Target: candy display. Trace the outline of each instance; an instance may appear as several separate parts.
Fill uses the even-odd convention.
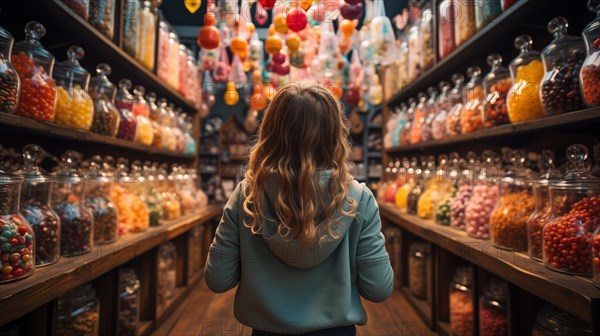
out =
[[[94,222],[94,229],[93,240],[95,244],[107,244],[116,241],[118,237],[118,215],[117,208],[111,198],[113,183],[115,177],[112,165],[112,158],[108,157],[103,160],[97,155],[92,160],[88,173],[89,178],[86,187],[86,195],[85,204],[93,216]]]
[[[549,191],[548,186],[551,180],[558,176],[554,167],[554,154],[550,151],[543,151],[538,163],[539,169],[541,174],[533,183],[533,192],[535,204],[535,208],[527,222],[528,240],[528,254],[531,259],[542,262],[543,253],[543,244],[542,237],[543,227],[546,221],[551,214],[551,209],[549,197]]]
[[[479,304],[479,331],[480,335],[489,335],[506,336],[510,335],[509,327],[508,296],[509,298],[508,287],[505,281],[493,277],[488,283],[483,294],[480,299]]]
[[[548,24],[548,31],[554,35],[554,39],[542,52],[542,57],[545,73],[541,81],[540,93],[545,114],[548,115],[554,115],[576,110],[581,109],[583,105],[580,89],[579,81],[581,66],[583,62],[585,54],[583,40],[579,37],[567,34],[568,21],[562,17],[558,17],[551,20]]]
[[[515,39],[515,47],[520,50],[519,56],[512,61],[509,67],[513,83],[507,95],[509,120],[514,123],[517,122],[538,119],[544,116],[543,108],[540,100],[539,91],[539,84],[544,74],[543,64],[540,59],[540,53],[532,49],[532,40],[530,36],[526,35],[521,35]]]
[[[9,55],[11,55],[14,39],[7,31],[0,27],[0,62],[3,66],[0,69],[0,111],[7,113],[14,113],[17,107],[20,85],[19,76],[10,61]]]
[[[475,17],[475,2],[468,0],[456,0],[453,2],[454,6],[454,29],[455,43],[457,47],[461,45],[477,32],[477,29]]]
[[[429,219],[434,219],[436,206],[441,199],[450,192],[452,185],[446,178],[446,174],[447,156],[443,155],[439,159],[440,166],[438,169],[424,184],[425,188],[424,192],[420,196],[417,205],[417,215],[422,218]]]
[[[435,111],[437,96],[437,90],[433,87],[429,87],[427,91],[428,91],[429,98],[425,104],[424,113],[425,111],[425,119],[422,125],[421,130],[421,142],[431,141],[433,138],[432,128],[433,120],[436,116]]]
[[[153,92],[151,92],[146,95],[146,99],[149,105],[150,111],[149,116],[152,126],[153,131],[152,142],[151,146],[155,148],[162,148],[162,128],[160,124],[160,108],[157,103],[157,95]]]
[[[57,307],[57,315],[55,331],[58,335],[74,336],[85,335],[99,335],[100,323],[100,302],[96,296],[96,292],[90,283],[87,283],[69,291],[60,297],[59,296]]]
[[[135,57],[143,66],[149,70],[153,70],[155,63],[156,33],[156,16],[152,9],[151,2],[149,1],[143,1],[143,7],[139,14],[139,33],[138,44],[136,48],[137,53],[136,53]]]
[[[410,167],[412,168],[405,169],[407,173],[399,175],[399,179],[402,184],[397,190],[395,194],[395,204],[399,209],[406,210],[408,205],[408,197],[413,188],[415,184],[414,178],[413,173],[414,175],[414,168]]]
[[[168,102],[162,97],[159,101],[160,114],[159,115],[159,122],[161,126],[162,140],[162,148],[174,151],[176,150],[177,140],[173,131],[171,127],[172,124],[171,117],[167,108]]]
[[[128,163],[126,159],[120,159],[117,161],[118,183],[112,188],[111,197],[118,209],[119,219],[118,225],[119,229],[119,236],[124,235],[130,232],[139,232],[148,229],[149,225],[149,214],[147,206],[140,197],[142,193],[145,193],[145,185],[144,180],[140,181],[140,177],[128,173]]]
[[[57,94],[55,84],[51,77],[54,64],[54,56],[46,50],[43,47],[39,41],[46,33],[45,27],[39,23],[33,21],[28,23],[25,29],[26,39],[15,44],[12,53],[11,61],[20,78],[20,92],[19,103],[17,107],[16,114],[33,119],[44,121],[54,121]]]
[[[56,107],[54,123],[61,125],[86,130],[90,129],[92,125],[94,113],[94,104],[91,98],[87,92],[90,76],[88,72],[79,65],[79,61],[84,55],[83,49],[77,46],[72,46],[68,49],[67,56],[67,60],[56,64],[54,75],[57,85],[58,98]]]
[[[450,308],[449,316],[450,320],[450,325],[453,331],[457,335],[469,335],[473,334],[474,324],[474,298],[472,290],[473,276],[471,267],[461,267],[456,270],[450,284],[450,292],[449,296]]]
[[[137,128],[135,139],[135,141],[147,145],[151,145],[153,142],[153,138],[154,132],[152,124],[149,118],[150,110],[150,106],[144,97],[145,91],[144,86],[136,86],[134,89],[134,101],[132,107],[132,111],[136,118]]]
[[[165,81],[167,80],[169,71],[169,67],[168,63],[169,61],[168,57],[169,39],[169,30],[167,22],[163,20],[159,21],[158,37],[157,60],[156,59],[157,65],[157,75],[160,80]]]
[[[482,28],[489,23],[502,12],[501,4],[499,0],[483,0],[475,6],[475,19],[477,30]]]
[[[439,3],[438,20],[438,44],[439,42],[438,51],[439,57],[442,58],[446,57],[449,54],[456,48],[455,40],[454,23],[454,16],[455,12],[454,7],[454,2],[451,0],[444,0]]]
[[[485,96],[483,104],[483,122],[485,127],[491,127],[506,124],[510,122],[508,115],[507,102],[506,98],[509,90],[512,85],[512,81],[509,70],[502,66],[502,57],[498,54],[490,54],[487,59],[487,63],[491,66],[491,70],[484,78],[483,84]]]
[[[554,335],[559,336],[576,335],[589,336],[593,335],[592,325],[572,315],[565,312],[550,304],[546,303],[542,309],[538,313],[532,329],[531,336],[547,336]]]
[[[112,39],[114,34],[115,8],[115,0],[90,0],[89,9],[89,15],[88,20],[93,26],[110,39]]]
[[[592,249],[592,255],[593,271],[592,280],[595,285],[600,288],[600,226],[595,232],[593,236]]]
[[[83,18],[87,20],[88,18],[90,2],[89,0],[61,0],[64,4],[68,6],[72,11]]]
[[[428,296],[428,279],[427,275],[428,259],[430,258],[431,248],[428,243],[420,242],[412,243],[409,249],[408,267],[409,277],[409,288],[412,295],[421,299],[426,299]]]
[[[491,155],[483,154],[487,157],[484,159],[487,164],[480,172],[474,185],[471,197],[465,211],[465,231],[472,237],[482,239],[490,239],[490,217],[498,199],[498,189],[496,185],[488,180],[488,171],[493,170],[493,166],[490,166]]]
[[[448,98],[448,93],[451,87],[450,83],[444,81],[439,83],[440,93],[437,98],[435,108],[435,115],[432,122],[432,138],[437,141],[446,137],[446,124],[447,112],[451,106],[450,107],[451,103]]]
[[[527,221],[534,209],[534,202],[530,186],[510,184],[511,182],[502,181],[499,185],[499,198],[498,203],[491,215],[490,220],[491,241],[499,247],[519,251],[527,251]]]
[[[581,91],[583,94],[583,100],[586,106],[591,107],[600,106],[600,34],[600,3],[593,1],[589,1],[588,8],[592,11],[596,13],[596,18],[586,26],[582,33],[587,50],[587,57],[583,63],[580,78]]]
[[[435,210],[434,218],[436,223],[442,225],[446,225],[446,226],[450,225],[451,221],[451,205],[453,200],[457,193],[457,188],[452,188],[443,196],[442,196],[436,205]]]
[[[117,133],[119,128],[121,119],[119,111],[113,104],[116,90],[113,84],[109,81],[107,76],[111,74],[111,69],[109,65],[103,63],[98,65],[96,69],[97,75],[90,80],[90,95],[94,103],[94,113],[91,131],[98,134],[114,137]]]
[[[422,72],[426,71],[434,65],[435,59],[434,43],[433,12],[431,7],[433,1],[429,1],[425,3],[422,13],[420,29],[420,34],[421,58],[420,67]]]
[[[419,101],[415,108],[413,112],[413,116],[412,123],[410,130],[410,144],[417,144],[421,142],[422,126],[424,123],[427,116],[426,113],[426,107],[427,95],[421,91],[418,95]]]
[[[461,119],[461,113],[463,106],[463,90],[464,76],[457,74],[452,76],[452,81],[454,85],[452,89],[448,92],[447,98],[452,104],[447,111],[445,123],[446,127],[446,136],[452,137],[460,134],[462,130]]]
[[[140,282],[134,270],[126,268],[121,268],[119,275],[119,295],[118,310],[117,335],[134,336],[138,335],[138,331],[140,316],[140,297],[139,293],[140,289]]]
[[[592,240],[592,234],[600,224],[600,180],[589,174],[590,165],[587,161],[587,149],[582,145],[572,145],[567,150],[567,156],[570,170],[565,174],[564,179],[549,184],[549,195],[552,209],[552,213],[547,220],[543,230],[543,259],[546,267],[563,272],[591,276],[592,272],[592,260],[591,256]]]
[[[125,52],[134,57],[138,54],[139,32],[140,26],[140,4],[139,0],[123,0],[123,8],[121,24],[121,46]]]
[[[134,98],[129,91],[131,89],[132,85],[131,81],[127,79],[123,79],[119,81],[119,87],[114,102],[115,107],[118,109],[120,117],[120,121],[117,134],[117,137],[126,140],[132,141],[136,138],[137,128],[137,119],[132,112],[134,102]]]
[[[50,201],[54,179],[43,172],[39,166],[42,161],[46,157],[46,153],[39,147],[35,145],[27,145],[23,151],[23,168],[16,173],[23,178],[23,183],[20,202],[22,215],[32,227],[35,238],[35,262],[37,267],[53,264],[59,260],[60,256],[60,223],[57,215],[52,209]]]
[[[158,253],[157,278],[157,305],[159,311],[169,303],[174,297],[176,286],[176,277],[177,273],[176,268],[176,264],[178,256],[176,247],[171,241],[163,243],[159,246]]]
[[[143,169],[144,173],[144,177],[147,182],[147,187],[145,196],[144,201],[148,209],[149,213],[149,226],[157,226],[161,225],[164,218],[163,206],[162,205],[163,201],[162,196],[159,190],[157,175],[157,166],[150,166],[145,163]]]
[[[483,127],[483,108],[482,104],[483,96],[483,89],[481,83],[481,69],[476,66],[468,68],[467,73],[470,78],[470,80],[463,89],[463,107],[460,112],[461,124],[461,133],[470,133]]]

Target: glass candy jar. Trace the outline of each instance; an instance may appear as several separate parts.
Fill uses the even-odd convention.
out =
[[[427,95],[421,91],[418,95],[418,103],[415,107],[413,114],[413,119],[410,131],[410,144],[417,144],[421,142],[422,127],[424,123],[427,116],[426,113],[426,107]]]
[[[95,156],[92,160],[88,174],[88,181],[86,187],[86,195],[85,204],[91,213],[94,219],[94,244],[108,244],[116,241],[118,237],[118,213],[116,205],[112,200],[111,195],[115,177],[113,168],[114,162],[111,156],[102,160],[99,156]]]
[[[134,57],[135,57],[138,52],[140,21],[140,0],[124,0],[121,24],[121,46],[125,52]]]
[[[415,108],[417,104],[416,100],[413,98],[409,98],[408,102],[409,106],[406,112],[406,121],[403,128],[400,132],[399,137],[399,142],[401,146],[405,146],[410,145],[411,141],[411,131],[413,122],[414,112]]]
[[[510,334],[509,327],[509,321],[508,300],[509,296],[507,283],[503,280],[492,278],[488,283],[479,302],[479,334],[482,335],[508,336]]]
[[[94,104],[94,113],[91,131],[95,133],[112,137],[116,136],[118,131],[121,119],[119,111],[113,103],[116,91],[115,86],[109,81],[107,76],[111,74],[111,69],[109,65],[103,63],[98,65],[96,69],[97,75],[90,80],[90,85],[89,92]]]
[[[484,27],[500,14],[502,13],[501,3],[500,5],[501,0],[480,0],[478,4],[476,1],[475,10],[475,20],[476,26],[478,30]]]
[[[437,89],[434,87],[429,87],[427,91],[429,97],[425,104],[424,113],[425,111],[425,119],[422,125],[421,130],[421,142],[425,142],[433,140],[432,128],[433,120],[435,117],[435,109],[437,94]]]
[[[439,84],[440,93],[437,98],[435,104],[435,115],[432,122],[432,138],[435,140],[440,140],[446,137],[446,125],[447,111],[452,106],[449,106],[448,93],[451,87],[450,83],[442,80]]]
[[[191,117],[188,117],[183,120],[184,130],[185,145],[184,148],[184,154],[195,154],[197,150],[197,145],[196,141],[193,136],[193,127]]]
[[[36,244],[34,237],[33,229],[20,213],[19,206],[20,196],[23,179],[18,176],[4,172],[0,168],[0,276],[0,283],[14,280],[26,277],[34,272]]]
[[[418,211],[418,204],[421,194],[425,191],[426,187],[426,183],[430,180],[431,176],[431,172],[430,168],[433,163],[421,160],[421,167],[415,171],[415,183],[407,197],[407,213],[410,214],[417,215]]]
[[[482,128],[483,127],[482,104],[484,96],[483,95],[483,89],[481,79],[481,69],[475,65],[466,70],[470,80],[463,89],[463,107],[460,113],[461,119],[461,133],[469,133]]]
[[[591,166],[587,160],[588,153],[586,147],[582,145],[572,145],[567,150],[567,157],[569,162],[564,179],[549,185],[549,194],[552,211],[543,229],[543,258],[545,266],[558,271],[586,276],[592,276],[592,260],[591,256],[592,240],[592,234],[600,224],[600,179],[588,174]]]
[[[408,205],[408,197],[415,184],[415,167],[408,166],[410,164],[407,160],[403,160],[400,168],[398,172],[398,177],[396,181],[397,182],[392,184],[397,187],[395,194],[395,203],[398,208],[402,210],[406,210]]]
[[[539,169],[541,173],[539,177],[533,182],[533,192],[535,204],[535,209],[529,218],[527,223],[528,237],[528,254],[531,259],[542,262],[543,253],[542,234],[543,227],[546,221],[551,214],[551,209],[549,197],[549,184],[552,179],[557,177],[554,167],[554,154],[550,151],[543,151],[540,156],[539,161]]]
[[[588,0],[588,8],[592,11],[596,13],[596,18],[583,30],[582,35],[584,39],[587,50],[587,56],[582,66],[580,77],[581,90],[583,94],[583,101],[587,107],[593,107],[600,106],[600,20],[600,1],[594,0]]]
[[[442,0],[439,5],[438,18],[438,44],[438,52],[440,59],[444,58],[456,48],[455,37],[455,28],[454,15],[455,13],[453,0]]]
[[[416,6],[415,7],[412,2],[409,5],[410,10],[409,17],[411,23],[408,30],[407,40],[408,44],[408,67],[407,73],[409,82],[413,82],[423,73],[420,65],[422,57],[421,58],[422,49],[421,45],[420,28],[419,20],[421,19],[421,9]]]
[[[167,84],[176,90],[180,89],[179,88],[179,39],[174,31],[170,31],[168,37],[168,65]]]
[[[178,152],[183,152],[185,145],[185,138],[179,122],[181,113],[181,109],[179,107],[176,111],[172,103],[168,105],[167,110],[169,114],[171,122],[171,129],[175,137],[176,143],[175,150]]]
[[[88,21],[99,31],[104,35],[110,39],[112,39],[114,35],[115,8],[116,4],[116,0],[90,0],[89,13]]]
[[[482,168],[478,175],[474,184],[470,200],[465,210],[465,229],[469,236],[480,239],[490,239],[490,217],[498,198],[498,189],[495,183],[491,181],[492,176],[488,176],[495,168],[492,164],[493,157],[489,154],[485,153],[484,161],[487,167]]]
[[[456,184],[460,173],[459,158],[458,153],[452,153],[450,156],[450,164],[446,168],[442,176],[438,177],[441,179],[440,185],[445,188],[440,189],[442,193],[435,206],[434,220],[437,224],[449,226],[451,222],[451,205],[453,200],[456,196],[458,190]]]
[[[502,66],[502,57],[498,54],[492,54],[487,57],[487,62],[491,67],[490,72],[484,77],[483,84],[484,92],[485,96],[483,104],[483,122],[485,127],[492,127],[510,123],[508,115],[507,102],[507,93],[512,85],[512,81],[509,70]]]
[[[178,92],[185,97],[187,93],[187,74],[188,76],[187,69],[187,48],[184,44],[180,44],[178,54],[179,69],[178,82],[179,80],[178,87]]]
[[[136,86],[134,89],[134,102],[132,107],[132,111],[136,118],[137,126],[135,141],[141,143],[145,145],[151,145],[153,141],[153,136],[154,132],[153,129],[152,124],[149,118],[150,112],[150,106],[144,97],[145,90],[143,86]]]
[[[540,94],[545,114],[548,115],[554,115],[581,109],[583,105],[579,82],[580,70],[585,57],[585,47],[582,38],[567,34],[568,21],[562,17],[558,17],[551,20],[548,24],[548,31],[554,35],[554,39],[542,52],[542,57],[545,73],[541,81]]]
[[[12,53],[11,61],[19,76],[21,85],[20,92],[19,103],[17,107],[16,114],[26,117],[42,121],[54,121],[56,102],[57,98],[56,87],[52,78],[52,73],[55,61],[54,56],[43,47],[39,41],[46,33],[45,27],[41,24],[34,21],[30,21],[25,28],[26,39],[15,44]]]
[[[117,136],[119,138],[132,141],[136,138],[137,128],[137,120],[132,111],[134,102],[134,98],[129,91],[133,85],[129,79],[121,79],[118,84],[119,88],[115,98],[115,106],[119,110],[120,120]]]
[[[90,0],[62,0],[62,2],[66,5],[75,13],[86,20],[88,19]]]
[[[592,248],[592,256],[593,270],[592,279],[593,283],[596,287],[600,288],[600,225],[594,233],[593,237]]]
[[[162,148],[162,128],[160,124],[160,108],[157,103],[157,95],[153,92],[151,92],[146,95],[146,100],[148,103],[150,111],[149,116],[152,125],[153,133],[152,142],[151,146],[155,148]]]
[[[517,251],[526,251],[528,246],[527,233],[527,222],[535,207],[532,188],[532,179],[531,172],[524,167],[525,159],[525,154],[518,151],[514,151],[512,161],[513,166],[507,173],[498,183],[498,190],[499,196],[498,201],[491,215],[490,220],[491,242],[500,248]]]
[[[154,69],[155,61],[156,37],[156,14],[153,12],[151,2],[146,0],[147,1],[143,1],[143,6],[139,18],[139,35],[135,58],[147,69],[151,71]]]
[[[449,298],[450,308],[449,317],[450,327],[456,335],[472,335],[474,327],[474,307],[473,284],[473,280],[472,269],[469,267],[462,267],[457,268],[450,283]]]
[[[170,114],[167,108],[168,103],[165,98],[161,98],[159,102],[160,110],[160,114],[159,118],[161,126],[162,136],[162,148],[173,151],[175,151],[177,144],[177,140],[175,135],[171,127],[172,123]]]
[[[466,219],[465,212],[472,195],[474,171],[476,162],[476,154],[470,151],[467,155],[468,163],[464,163],[468,165],[462,169],[457,181],[457,191],[450,204],[450,226],[455,229],[465,231],[466,229]]]
[[[99,335],[100,323],[100,302],[96,296],[96,293],[90,282],[69,291],[58,298],[56,327],[55,332],[58,335]]]
[[[455,43],[457,47],[461,45],[477,32],[477,28],[475,18],[475,6],[476,2],[472,0],[454,0],[454,29]]]
[[[167,81],[169,74],[169,61],[168,57],[169,43],[169,30],[167,22],[163,20],[159,20],[158,38],[157,63],[156,67],[157,69],[157,75],[161,81]]]
[[[449,103],[450,108],[447,112],[446,121],[446,135],[451,138],[460,134],[462,130],[461,119],[461,113],[463,106],[463,91],[464,75],[457,74],[452,76],[453,88],[449,92],[447,96],[449,100],[450,104]]]
[[[421,18],[420,28],[420,32],[421,57],[420,67],[422,72],[426,71],[433,66],[435,60],[434,39],[434,35],[432,3],[434,1],[427,1],[423,7]]]
[[[140,197],[145,193],[145,183],[139,177],[129,173],[127,160],[122,158],[117,161],[118,182],[112,189],[111,196],[117,207],[119,215],[119,235],[124,235],[131,231],[131,233],[145,231],[149,226],[149,214],[148,209]]]
[[[538,313],[532,329],[532,336],[567,336],[574,335],[589,336],[593,335],[592,326],[588,323],[566,312],[565,312],[550,304],[546,303],[542,309]]]
[[[161,311],[174,297],[176,286],[176,282],[177,268],[176,264],[178,256],[176,247],[170,240],[160,245],[158,252],[157,279],[157,310]]]
[[[88,92],[88,86],[90,79],[90,74],[79,64],[79,60],[83,58],[84,54],[84,50],[78,46],[71,46],[67,52],[67,60],[56,64],[54,72],[54,77],[57,84],[57,103],[54,122],[57,124],[69,127],[86,130],[90,129],[93,121],[94,111],[94,104]]]
[[[36,145],[27,145],[23,150],[23,167],[17,174],[23,178],[23,183],[20,200],[21,212],[33,230],[35,237],[35,261],[36,267],[44,266],[52,264],[58,261],[60,257],[60,222],[58,216],[52,209],[50,200],[55,179],[45,174],[38,165],[46,158],[46,154],[43,149]]]
[[[149,212],[149,222],[150,226],[157,226],[161,225],[164,218],[164,214],[162,202],[163,202],[162,196],[159,190],[158,180],[157,175],[157,171],[156,167],[147,162],[144,164],[143,171],[144,177],[146,180],[147,186],[146,195],[144,200]]]
[[[428,243],[422,242],[411,243],[409,250],[408,264],[409,282],[409,288],[412,295],[420,299],[427,299],[428,295],[428,270],[427,270],[429,261],[428,260],[431,256],[431,247]]]
[[[134,270],[127,268],[121,268],[119,274],[119,290],[118,309],[117,332],[118,335],[127,336],[134,336],[138,335],[138,331],[140,318],[140,282]]]
[[[159,185],[163,193],[163,208],[165,219],[171,220],[179,218],[182,214],[181,201],[177,193],[177,182],[175,174],[167,174],[166,169],[162,169],[161,174],[159,174]]]
[[[433,219],[435,212],[435,206],[447,189],[447,182],[444,180],[445,168],[447,164],[447,155],[441,155],[439,159],[440,166],[425,182],[425,189],[420,196],[417,205],[417,215],[422,218],[427,219]]]
[[[20,83],[19,76],[11,62],[9,56],[11,55],[14,39],[6,30],[0,27],[0,111],[7,113],[15,113],[19,99]]]
[[[53,197],[52,201],[54,210],[59,217],[61,228],[61,256],[74,256],[84,254],[90,251],[93,239],[93,216],[84,204],[85,196],[85,180],[77,166],[81,159],[81,154],[73,151],[67,151],[61,158],[61,163],[57,172],[57,183],[53,189]]]
[[[512,123],[536,119],[538,119],[544,116],[543,110],[539,94],[539,85],[544,73],[540,53],[532,49],[532,40],[530,36],[526,35],[521,35],[515,39],[515,47],[520,50],[520,54],[511,62],[509,67],[513,83],[507,95],[508,109],[509,118]]]
[[[391,137],[391,145],[394,147],[400,146],[400,137],[401,133],[405,126],[407,122],[408,116],[408,105],[405,103],[401,103],[400,108],[396,108],[397,114],[395,120],[395,124],[389,133]],[[391,117],[389,122],[388,120],[388,126],[391,122]]]

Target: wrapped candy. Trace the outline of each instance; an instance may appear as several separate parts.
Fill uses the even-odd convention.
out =
[[[224,83],[228,80],[231,69],[227,52],[223,44],[220,49],[220,57],[218,62],[217,62],[213,71],[213,78],[215,82],[220,83]]]
[[[373,58],[373,63],[382,65],[384,66],[389,65],[395,61],[397,54],[394,31],[390,19],[385,14],[384,4],[383,0],[374,0],[375,12],[375,16],[370,24],[370,47]]]

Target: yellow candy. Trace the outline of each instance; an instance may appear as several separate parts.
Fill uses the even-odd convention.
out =
[[[395,202],[397,207],[401,209],[406,209],[407,207],[407,199],[410,192],[414,185],[411,183],[406,183],[401,187],[399,188],[395,196]]]
[[[507,105],[509,118],[513,123],[517,122],[537,119],[544,116],[543,109],[539,95],[539,84],[544,74],[543,64],[539,61],[535,60],[518,68],[515,80],[507,95]]]
[[[90,97],[79,85],[75,85],[70,92],[61,86],[58,86],[57,91],[57,96],[58,96],[54,123],[61,125],[86,130],[90,129],[93,119],[94,105]]]
[[[152,124],[149,119],[143,116],[137,116],[137,131],[135,141],[147,145],[151,145],[153,140],[153,136],[154,130],[153,132]]]

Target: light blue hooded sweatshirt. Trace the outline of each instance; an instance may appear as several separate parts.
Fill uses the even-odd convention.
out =
[[[381,302],[387,299],[393,291],[393,273],[388,255],[385,249],[378,206],[372,193],[365,185],[353,181],[348,196],[359,202],[356,217],[344,217],[335,228],[335,237],[327,235],[309,245],[301,245],[298,240],[284,241],[276,234],[277,222],[267,220],[260,234],[254,234],[242,224],[246,215],[243,209],[245,180],[236,187],[224,209],[224,213],[209,251],[205,272],[205,281],[211,290],[218,293],[225,292],[238,285],[235,297],[234,314],[239,322],[258,330],[287,334],[296,334],[336,327],[367,324],[367,317],[360,300],[360,296],[370,301]],[[278,182],[271,180],[268,184],[263,214],[268,218],[276,218],[273,205],[278,193]],[[324,171],[320,176],[321,185],[326,185],[331,171]]]

